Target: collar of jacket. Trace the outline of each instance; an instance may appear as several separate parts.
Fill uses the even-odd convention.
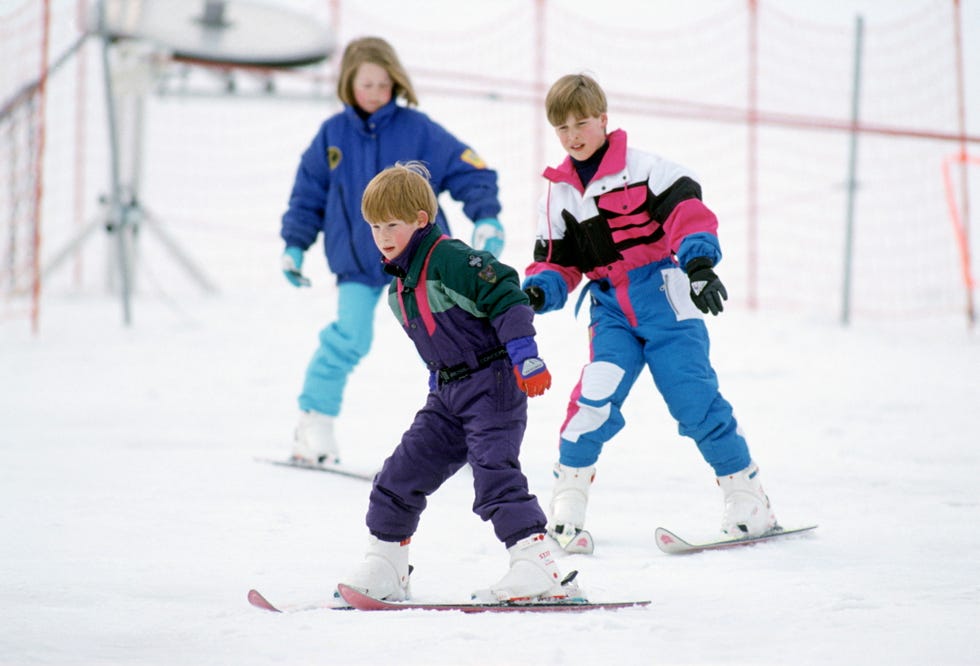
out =
[[[606,176],[620,172],[626,167],[627,134],[623,129],[617,129],[607,135],[608,148],[591,182],[595,182]],[[584,188],[578,175],[571,157],[567,155],[565,159],[558,167],[547,167],[542,175],[552,183],[566,183],[572,186],[581,193],[584,193]]]
[[[383,259],[385,272],[397,278],[402,279],[405,287],[413,288],[418,284],[420,271],[429,249],[442,234],[441,230],[435,223],[429,223],[424,227],[417,230],[413,234],[403,253],[391,261]]]
[[[351,125],[356,128],[360,132],[366,134],[373,134],[390,122],[392,118],[399,108],[397,103],[397,99],[393,97],[390,101],[365,119],[362,119],[353,105],[346,105],[344,108],[344,113]]]

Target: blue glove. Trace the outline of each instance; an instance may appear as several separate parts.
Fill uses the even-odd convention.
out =
[[[294,246],[287,246],[281,258],[281,268],[287,280],[295,287],[308,287],[312,284],[309,279],[302,275],[301,271],[304,255],[304,251],[298,247]]]
[[[526,278],[521,286],[529,298],[531,307],[539,314],[561,309],[565,305],[568,295],[567,286],[560,274],[553,270],[546,270]]]
[[[474,249],[487,251],[499,258],[502,252],[504,245],[505,234],[504,229],[497,218],[483,218],[476,221],[473,232],[471,245]]]

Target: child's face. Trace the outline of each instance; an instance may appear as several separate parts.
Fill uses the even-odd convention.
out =
[[[588,159],[603,145],[606,139],[606,132],[607,114],[603,113],[596,117],[578,119],[573,114],[569,114],[564,123],[554,128],[564,150],[573,158],[580,161]]]
[[[428,222],[428,214],[424,211],[419,211],[417,219],[410,222],[398,220],[370,224],[374,240],[376,245],[386,259],[392,260],[398,257],[406,248],[412,236],[417,229],[425,226]]]
[[[386,104],[392,99],[393,83],[385,68],[374,63],[366,62],[359,66],[352,83],[354,99],[358,107],[370,115]]]

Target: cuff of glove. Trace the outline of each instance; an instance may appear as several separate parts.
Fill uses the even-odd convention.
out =
[[[514,365],[518,365],[527,359],[538,356],[538,349],[534,338],[529,336],[512,339],[504,344],[506,348],[511,361]]]
[[[563,279],[556,271],[548,270],[526,277],[521,287],[526,290],[532,287],[539,289],[543,297],[543,302],[534,311],[540,314],[560,309],[565,305],[568,294],[567,288]]]
[[[711,259],[704,257],[697,257],[690,260],[686,265],[684,269],[686,274],[690,276],[695,271],[705,268],[712,268],[714,264]]]

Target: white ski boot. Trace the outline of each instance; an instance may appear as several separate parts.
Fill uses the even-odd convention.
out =
[[[752,537],[759,536],[775,528],[778,524],[768,498],[761,485],[758,466],[753,462],[746,468],[733,474],[716,478],[724,496],[724,510],[721,530],[732,537]]]
[[[339,463],[339,449],[334,434],[334,427],[335,417],[326,415],[315,411],[302,411],[294,433],[294,442],[291,456],[291,460],[316,465],[331,465]]]
[[[400,542],[383,542],[371,534],[367,552],[364,560],[354,572],[340,582],[369,596],[390,601],[401,601],[410,598],[409,576],[410,572],[408,557],[410,539]]]
[[[553,601],[566,599],[569,595],[567,589],[562,587],[562,576],[551,553],[549,543],[544,534],[540,533],[522,539],[508,549],[510,556],[510,568],[502,578],[487,589],[478,590],[471,595],[474,600],[481,603]]]
[[[565,552],[572,553],[590,554],[595,550],[591,534],[583,529],[590,488],[595,475],[596,466],[578,468],[565,466],[557,462],[554,468],[555,484],[549,508],[550,518],[548,524],[548,533],[561,547]]]

